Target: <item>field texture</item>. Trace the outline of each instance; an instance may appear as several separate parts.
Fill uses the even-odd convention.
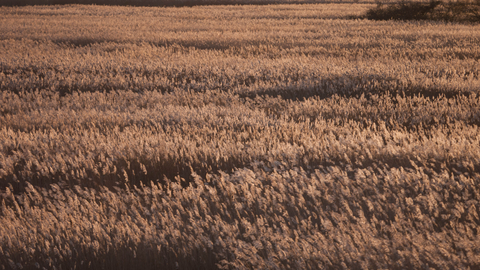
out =
[[[179,8],[72,6],[0,7],[0,269],[480,269],[480,26],[433,22],[371,21],[354,19],[375,5],[367,4],[323,4],[315,5],[230,6]]]
[[[168,7],[200,6],[203,5],[261,5],[284,4],[308,4],[331,3],[358,3],[367,3],[371,4],[376,3],[376,0],[0,0],[0,6],[15,6],[38,5],[63,5],[67,4],[98,5],[130,6],[145,6]],[[383,0],[382,3],[396,3],[396,0]],[[420,2],[428,2],[431,0],[416,0]],[[471,1],[469,0],[461,0],[464,1]]]

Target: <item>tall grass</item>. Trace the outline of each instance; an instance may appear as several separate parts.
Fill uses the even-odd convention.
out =
[[[4,269],[279,269],[376,269],[472,269],[479,268],[480,131],[479,78],[480,33],[478,26],[436,22],[371,21],[350,19],[369,10],[373,5],[328,5],[228,6],[181,8],[141,8],[82,6],[0,7],[0,225],[0,266]]]
[[[351,269],[385,268],[389,269],[454,268],[458,269],[477,268],[480,262],[478,242],[478,199],[479,193],[478,176],[449,175],[445,172],[429,175],[420,167],[413,169],[372,167],[359,169],[331,166],[310,173],[279,160],[270,164],[260,164],[252,169],[239,169],[230,174],[223,173],[205,178],[195,177],[195,184],[185,188],[174,182],[168,182],[168,187],[155,185],[113,192],[107,189],[90,189],[84,188],[64,189],[54,184],[50,189],[28,187],[27,191],[15,199],[9,192],[2,206],[2,252],[0,262],[4,267],[33,269],[37,267],[71,269],[235,269],[254,268],[337,269],[343,267]]]

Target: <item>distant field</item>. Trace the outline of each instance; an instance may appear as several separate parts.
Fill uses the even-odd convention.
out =
[[[97,5],[129,6],[158,6],[162,7],[169,6],[181,7],[186,6],[217,5],[256,5],[301,4],[321,4],[335,3],[339,4],[344,3],[364,3],[376,3],[376,0],[0,0],[0,6],[15,6],[38,5],[64,5],[68,4]],[[398,2],[397,0],[383,0],[382,3],[393,3]],[[419,2],[427,2],[430,0],[419,0]]]
[[[19,7],[0,7],[0,266],[4,269],[217,269],[479,269],[480,261],[480,26],[437,22],[370,21],[357,19],[375,4],[310,4],[306,5],[208,6],[173,8],[92,6],[82,5]]]

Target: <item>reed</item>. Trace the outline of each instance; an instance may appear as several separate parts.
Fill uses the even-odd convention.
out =
[[[0,243],[0,265],[2,269],[309,269],[424,269],[479,269],[480,129],[479,63],[480,33],[476,25],[435,22],[373,21],[356,19],[374,4],[320,4],[314,5],[230,6],[179,8],[88,6],[0,7]]]

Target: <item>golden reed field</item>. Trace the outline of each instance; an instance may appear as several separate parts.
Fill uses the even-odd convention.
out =
[[[372,21],[362,18],[375,3],[347,4],[265,5],[261,6],[133,7],[81,5],[0,7],[0,269],[473,269],[480,269],[480,24],[433,21]]]

